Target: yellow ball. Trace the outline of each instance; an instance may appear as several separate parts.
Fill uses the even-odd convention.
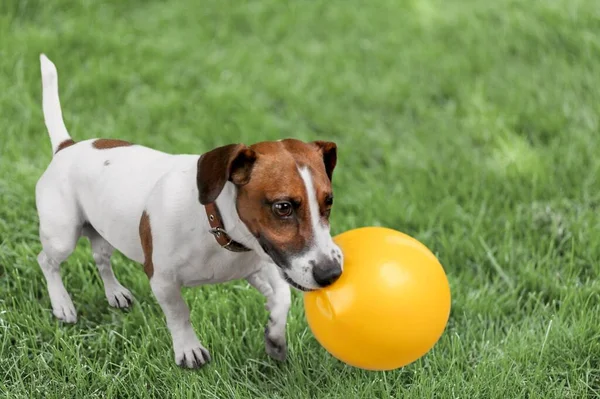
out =
[[[369,370],[392,370],[406,365],[420,358],[432,348],[442,335],[449,317],[451,298],[449,284],[442,266],[430,250],[414,238],[394,230],[380,227],[366,227],[348,231],[333,238],[344,254],[344,270],[339,280],[325,289],[304,293],[305,314],[309,325],[318,342],[333,356],[350,365]]]

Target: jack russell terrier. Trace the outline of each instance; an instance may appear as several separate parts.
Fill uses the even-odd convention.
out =
[[[331,181],[337,158],[335,143],[319,141],[308,143],[292,139],[250,145],[232,144],[217,148],[202,155],[172,155],[121,140],[91,139],[75,143],[64,126],[58,91],[57,67],[42,53],[40,57],[43,92],[43,112],[54,156],[36,186],[36,205],[39,216],[39,230],[42,249],[37,259],[45,278],[54,316],[65,322],[74,323],[78,319],[75,307],[61,280],[60,265],[72,252],[81,236],[88,237],[109,305],[121,308],[132,306],[132,293],[120,284],[111,268],[110,259],[115,248],[132,260],[143,264],[153,292],[166,317],[166,322],[172,337],[175,363],[186,368],[201,367],[211,359],[209,353],[199,340],[190,322],[190,312],[181,295],[181,288],[244,278],[266,297],[266,307],[270,314],[265,331],[266,352],[273,358],[283,362],[287,352],[285,332],[291,299],[290,286],[303,291],[315,290],[332,284],[342,273],[342,252],[332,239],[328,221],[333,201]]]

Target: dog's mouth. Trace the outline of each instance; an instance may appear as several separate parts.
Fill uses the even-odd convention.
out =
[[[279,269],[281,275],[288,284],[299,291],[306,292],[315,290],[303,286],[297,283],[291,278],[287,274],[284,270],[290,267],[286,259],[279,253],[272,248],[267,241],[263,240],[259,240],[261,246],[266,255],[270,257],[271,259]]]
[[[283,271],[281,271],[281,273],[284,279],[288,284],[294,288],[299,290],[303,292],[307,292],[314,291],[314,289],[307,288],[300,285],[294,281]]]

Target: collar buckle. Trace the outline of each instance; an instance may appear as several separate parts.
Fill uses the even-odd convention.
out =
[[[220,227],[217,227],[209,229],[209,232],[216,238],[220,238],[222,234],[223,236],[227,235],[225,231],[221,228]]]
[[[224,227],[219,210],[215,203],[205,204],[205,210],[207,214],[208,220],[211,227],[209,231],[215,238],[218,244],[223,248],[232,252],[247,252],[252,250],[242,244],[233,240],[227,233]]]

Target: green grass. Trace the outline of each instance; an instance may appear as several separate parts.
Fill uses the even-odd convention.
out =
[[[600,8],[596,0],[494,1],[465,0],[297,1],[78,1],[6,0],[0,3],[0,394],[8,398],[123,397],[406,398],[581,398],[600,396]],[[78,324],[65,327],[52,318],[44,280],[35,260],[39,248],[33,186],[52,157],[43,121],[38,56],[43,51],[57,64],[65,119],[74,138],[115,137],[172,152],[200,153],[225,143],[287,138],[336,140],[340,150],[334,185],[337,199],[331,222],[335,233],[366,225],[386,225],[417,237],[438,255],[448,275],[453,293],[452,314],[445,334],[430,353],[402,370],[380,373],[356,370],[333,359],[316,343],[305,323],[300,295],[296,292],[288,326],[289,362],[277,365],[264,354],[262,333],[266,319],[262,297],[243,282],[186,290],[194,325],[215,360],[202,371],[184,371],[174,365],[168,331],[141,267],[119,255],[113,259],[117,277],[136,295],[137,305],[128,313],[109,308],[87,244],[83,242],[63,267],[64,279],[79,312]]]

